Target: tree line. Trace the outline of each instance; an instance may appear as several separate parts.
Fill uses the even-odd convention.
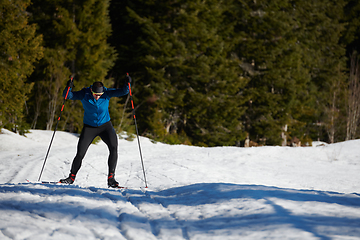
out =
[[[287,145],[291,139],[297,137],[303,143],[319,140],[331,143],[358,138],[360,133],[358,128],[360,112],[359,60],[358,55],[360,28],[360,2],[353,0],[316,0],[312,1],[288,0],[177,0],[170,1],[150,0],[15,0],[0,1],[0,126],[22,133],[31,128],[53,130],[63,101],[62,92],[70,76],[74,76],[75,91],[89,86],[95,81],[103,81],[106,87],[122,87],[127,72],[133,77],[132,87],[140,133],[155,140],[176,144],[180,143],[202,146],[229,146],[242,144],[246,138],[264,145]],[[124,131],[133,132],[131,109],[127,98],[111,100],[110,109],[113,124],[118,132]],[[82,109],[80,101],[67,101],[59,127],[63,131],[78,132],[82,129]]]

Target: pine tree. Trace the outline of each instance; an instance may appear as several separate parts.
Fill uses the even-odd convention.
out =
[[[320,121],[321,116],[331,117],[324,112],[325,106],[332,107],[325,101],[330,99],[329,95],[325,97],[325,93],[334,93],[337,88],[336,81],[339,80],[339,86],[342,86],[343,76],[343,56],[342,47],[337,45],[342,27],[334,12],[336,8],[341,9],[342,3],[332,4],[327,0],[306,2],[302,1],[278,1],[259,0],[255,1],[233,1],[237,5],[234,17],[238,24],[236,30],[240,37],[237,51],[239,58],[243,61],[242,66],[251,80],[246,88],[251,98],[250,106],[245,116],[246,125],[252,139],[266,139],[266,144],[281,144],[281,133],[300,138],[310,134],[309,127]],[[283,131],[288,128],[288,132]],[[330,14],[333,18],[328,17]]]
[[[345,140],[347,140],[359,138],[360,135],[358,126],[359,122],[359,112],[358,110],[360,106],[359,103],[359,59],[358,55],[360,51],[360,2],[353,0],[348,0],[344,8],[344,12],[343,21],[345,24],[345,30],[342,36],[340,43],[346,45],[346,55],[349,59],[347,64],[349,71],[349,79],[348,84],[349,88],[347,94],[346,99],[348,99],[348,106],[346,116],[347,114],[347,132]]]
[[[346,87],[346,74],[345,76],[346,67],[345,46],[340,43],[340,38],[345,30],[345,26],[341,21],[343,17],[343,9],[345,5],[344,1],[337,1],[320,0],[311,2],[303,2],[299,1],[298,5],[300,10],[298,16],[302,22],[301,34],[299,40],[306,51],[307,57],[306,62],[312,77],[312,83],[317,87],[316,102],[316,109],[319,114],[316,121],[322,123],[327,133],[328,137],[322,140],[328,139],[329,143],[344,140],[346,131],[345,122],[346,102],[344,94]]]
[[[71,1],[73,0],[48,0],[42,1],[34,0],[32,6],[29,10],[32,14],[32,21],[38,23],[39,27],[38,31],[46,35],[45,39],[45,56],[42,62],[38,65],[36,74],[33,74],[32,79],[35,83],[36,91],[33,98],[33,110],[34,114],[33,127],[37,127],[43,128],[46,121],[46,129],[51,129],[56,116],[54,115],[60,108],[63,99],[62,92],[66,85],[67,80],[73,75],[74,77],[75,90],[79,90],[84,87],[90,86],[94,81],[104,81],[108,71],[113,65],[116,55],[114,49],[106,42],[111,33],[111,27],[108,13],[109,1],[93,0]],[[82,109],[81,104],[77,101],[70,101],[62,118],[61,129],[66,129],[73,132],[79,131],[82,126]],[[46,109],[45,114],[39,109]],[[40,122],[39,127],[34,122]],[[40,121],[34,118],[39,117]],[[43,103],[39,103],[42,99]]]
[[[359,52],[360,52],[360,2],[356,0],[347,0],[345,5],[343,9],[344,11],[343,15],[342,20],[345,24],[345,30],[341,38],[341,44],[345,45],[347,50],[347,54],[345,54],[349,57],[354,51]]]
[[[145,70],[139,86],[143,101],[148,103],[146,107],[142,107],[143,116],[147,118],[147,126],[149,133],[162,140],[171,139],[175,135],[185,135],[193,144],[210,146],[221,145],[234,145],[236,141],[244,137],[242,127],[239,120],[244,111],[242,89],[246,83],[245,79],[241,77],[241,71],[238,66],[239,60],[231,56],[232,42],[229,38],[233,25],[224,23],[226,15],[227,5],[222,1],[213,1],[178,1],[171,3],[156,4],[156,10],[161,8],[162,12],[139,12],[129,9],[130,15],[139,25],[145,38],[140,42],[142,49],[147,51],[146,55],[138,61],[144,65]]]
[[[220,135],[229,130],[241,140],[243,130],[248,131],[252,140],[262,140],[267,144],[278,145],[283,141],[282,136],[304,138],[320,138],[324,140],[336,141],[342,138],[344,114],[345,59],[344,46],[338,43],[344,29],[342,12],[344,1],[318,0],[314,1],[252,0],[208,1],[193,1],[179,0],[170,2],[137,0],[113,3],[120,9],[121,15],[114,18],[125,24],[117,24],[115,28],[120,29],[117,34],[124,37],[116,46],[121,56],[117,63],[118,73],[130,69],[135,72],[134,96],[139,105],[139,117],[145,120],[139,123],[144,132],[161,139],[169,138],[173,141],[176,134],[182,133],[194,143],[200,145],[231,144],[231,134]],[[229,103],[236,91],[236,104]],[[229,126],[235,126],[242,131],[235,130]],[[234,115],[222,115],[228,111]],[[228,69],[225,75],[222,69]]]
[[[111,27],[108,9],[109,7],[109,0],[84,0],[79,2],[74,6],[75,10],[75,14],[73,17],[79,32],[77,40],[75,43],[76,54],[74,59],[72,59],[75,69],[75,74],[76,84],[79,90],[84,87],[89,87],[94,81],[103,81],[106,87],[113,87],[113,81],[104,79],[112,67],[117,56],[113,47],[111,47],[107,41],[111,34]],[[65,113],[67,124],[66,128],[71,131],[79,131],[82,126],[82,118],[83,114],[78,110],[82,108],[80,101],[71,102],[71,108]],[[115,115],[112,115],[112,119],[116,120]]]
[[[0,62],[0,128],[5,127],[14,131],[24,131],[27,127],[23,119],[23,114],[26,109],[26,102],[33,85],[26,82],[26,78],[31,74],[34,68],[33,64],[42,57],[43,51],[41,46],[42,36],[35,33],[36,27],[33,23],[31,26],[28,22],[28,13],[25,11],[30,2],[29,0],[17,1],[1,1],[0,6]]]
[[[70,77],[72,68],[72,61],[75,57],[75,43],[79,33],[73,20],[73,12],[66,11],[65,5],[69,8],[72,6],[70,1],[41,1],[33,0],[31,6],[27,9],[31,14],[31,22],[36,23],[38,27],[37,31],[44,35],[44,58],[37,64],[36,69],[30,80],[34,82],[34,89],[30,102],[31,111],[28,118],[32,128],[37,128],[50,130],[54,125],[54,121],[62,103],[62,90],[64,89],[66,82]]]
[[[250,81],[247,87],[247,92],[250,98],[249,107],[245,116],[244,120],[251,139],[263,142],[267,144],[281,144],[281,134],[287,126],[294,126],[298,123],[296,115],[300,115],[307,110],[303,103],[307,100],[306,90],[310,80],[309,71],[304,67],[303,62],[304,54],[299,43],[296,35],[299,22],[294,16],[296,10],[290,1],[264,1],[234,1],[235,6],[233,16],[237,24],[236,31],[239,40],[236,51],[239,58],[242,62],[241,65]]]

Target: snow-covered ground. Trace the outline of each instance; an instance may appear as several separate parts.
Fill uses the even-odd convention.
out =
[[[131,142],[119,138],[119,159],[115,178],[128,189],[121,190],[107,188],[107,146],[101,142],[90,147],[74,185],[42,184],[37,182],[53,131],[34,130],[24,137],[2,129],[0,136],[0,239],[87,239],[132,239],[136,240],[163,239],[293,239],[360,239],[360,140],[355,140],[336,144],[297,148],[283,147],[268,147],[248,148],[226,147],[205,148],[155,143],[146,138],[140,138],[148,187],[146,188],[136,139]],[[55,181],[68,176],[72,160],[75,155],[78,135],[57,131],[41,180]]]

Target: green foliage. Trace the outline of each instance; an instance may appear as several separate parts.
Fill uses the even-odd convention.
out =
[[[43,54],[43,50],[41,45],[42,39],[41,35],[36,34],[36,25],[28,23],[28,16],[25,10],[30,3],[30,0],[21,0],[17,1],[1,1],[0,6],[0,95],[0,128],[4,127],[14,131],[19,131],[24,132],[26,128],[23,118],[26,106],[27,97],[34,85],[26,82],[27,78],[34,70],[34,63],[41,58]]]
[[[94,138],[92,142],[92,144],[96,144],[100,142],[101,140],[102,139],[98,136]]]
[[[341,42],[340,43],[345,45],[347,50],[347,56],[351,56],[349,55],[354,51],[360,52],[360,2],[356,0],[348,0],[345,5],[343,9],[344,9],[344,15],[342,19],[342,22],[346,24],[346,27],[344,32],[341,38]]]
[[[281,133],[285,125],[293,127],[302,126],[293,132],[299,132],[302,127],[302,134],[307,131],[303,126],[328,119],[337,109],[327,112],[323,110],[331,107],[328,101],[332,95],[344,85],[344,48],[337,44],[344,26],[339,21],[342,12],[336,12],[337,9],[341,11],[343,2],[339,1],[335,4],[331,4],[327,1],[266,1],[248,1],[237,2],[233,15],[234,19],[237,23],[236,29],[238,34],[242,36],[239,40],[236,53],[243,62],[242,67],[250,77],[250,81],[246,88],[251,98],[250,106],[244,117],[247,129],[250,133],[252,139],[265,138],[267,144],[277,145],[281,143]],[[331,127],[331,122],[323,125]],[[326,116],[321,120],[320,115]],[[324,113],[319,115],[319,111]]]
[[[245,133],[249,133],[251,140],[273,145],[281,144],[283,134],[310,142],[315,139],[331,142],[344,140],[346,125],[347,73],[348,55],[359,47],[360,4],[353,0],[317,0],[313,1],[291,0],[176,0],[172,1],[124,0],[120,1],[98,0],[31,0],[20,1],[1,1],[0,25],[0,126],[25,131],[27,127],[46,129],[53,128],[63,100],[62,92],[69,77],[75,75],[75,92],[90,85],[95,81],[103,81],[106,87],[122,87],[127,71],[133,78],[132,89],[139,129],[139,133],[159,141],[175,144],[183,143],[204,146],[232,145],[245,138]],[[109,109],[114,127],[119,132],[127,131],[130,136],[135,134],[134,121],[129,98],[117,98],[111,100]],[[79,101],[67,101],[59,126],[61,130],[79,132],[82,127],[83,110]]]
[[[146,3],[151,12],[146,11],[142,12],[128,8],[129,17],[138,23],[142,38],[135,40],[146,54],[142,56],[137,56],[139,64],[143,65],[142,72],[138,72],[141,84],[138,91],[142,93],[138,100],[142,103],[147,102],[141,109],[141,116],[146,117],[146,123],[140,126],[146,128],[148,135],[161,139],[172,138],[183,133],[196,145],[232,145],[243,136],[241,124],[238,119],[244,111],[244,98],[241,94],[241,89],[246,83],[246,79],[241,77],[242,72],[238,67],[238,60],[231,57],[232,42],[228,38],[233,26],[223,24],[225,16],[226,6],[218,1],[179,1],[172,4]],[[167,14],[159,14],[162,9]]]
[[[31,114],[27,116],[32,122],[32,127],[51,129],[53,127],[63,101],[62,92],[66,85],[67,81],[73,74],[75,87],[73,90],[77,91],[89,86],[96,81],[104,81],[108,71],[113,65],[116,57],[115,50],[106,42],[111,33],[111,27],[108,13],[109,1],[97,0],[84,0],[80,1],[60,0],[33,0],[33,5],[28,9],[32,14],[32,22],[39,24],[38,32],[44,34],[45,38],[45,56],[37,68],[31,79],[35,84],[36,87],[31,99]],[[66,103],[66,110],[63,116],[63,121],[60,125],[62,130],[68,130],[72,132],[79,132],[82,127],[82,119],[83,113],[81,102],[77,101],[71,101]],[[109,87],[112,87],[112,81]]]
[[[114,2],[111,15],[114,20],[113,28],[117,30],[111,41],[120,53],[115,69],[120,72],[130,68],[137,81],[134,97],[139,106],[140,127],[150,137],[160,139],[183,132],[194,145],[232,145],[237,141],[243,139],[245,131],[250,133],[251,139],[257,141],[261,139],[268,144],[276,145],[282,143],[281,135],[285,125],[289,127],[288,137],[310,136],[314,138],[329,139],[332,131],[332,136],[339,140],[343,129],[341,116],[345,109],[344,92],[346,85],[344,71],[346,71],[344,46],[338,43],[344,31],[344,22],[350,19],[343,16],[342,9],[351,9],[355,2],[320,0],[315,1],[251,0],[237,0],[223,1],[219,0],[199,1],[176,0],[171,2],[138,0]],[[349,36],[354,36],[354,22],[349,29]],[[358,10],[351,10],[354,19]]]
[[[318,118],[314,118],[312,122],[321,122],[327,132],[328,141],[332,143],[336,141],[344,140],[339,133],[346,131],[346,127],[342,124],[343,120],[340,113],[344,111],[347,103],[345,93],[347,87],[346,78],[346,67],[345,46],[340,43],[340,38],[344,32],[346,24],[342,23],[345,1],[330,2],[324,0],[315,2],[311,4],[301,2],[305,5],[301,16],[304,16],[305,28],[300,30],[302,34],[300,40],[303,44],[307,54],[312,58],[307,60],[308,64],[308,68],[312,78],[312,83],[317,87],[315,96],[316,104],[315,108],[320,114]],[[309,38],[309,34],[314,37]]]

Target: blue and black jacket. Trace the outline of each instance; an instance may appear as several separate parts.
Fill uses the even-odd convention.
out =
[[[83,120],[84,124],[89,125],[95,127],[100,126],[105,123],[110,121],[109,109],[108,111],[110,98],[115,97],[120,97],[129,94],[129,89],[128,85],[124,85],[123,87],[118,89],[112,88],[108,88],[104,87],[104,93],[97,101],[93,96],[90,89],[92,86],[83,89],[79,91],[71,92],[71,88],[68,94],[67,99],[74,100],[81,100],[84,110],[84,115]],[[67,86],[63,92],[63,96],[65,97],[67,90]]]

